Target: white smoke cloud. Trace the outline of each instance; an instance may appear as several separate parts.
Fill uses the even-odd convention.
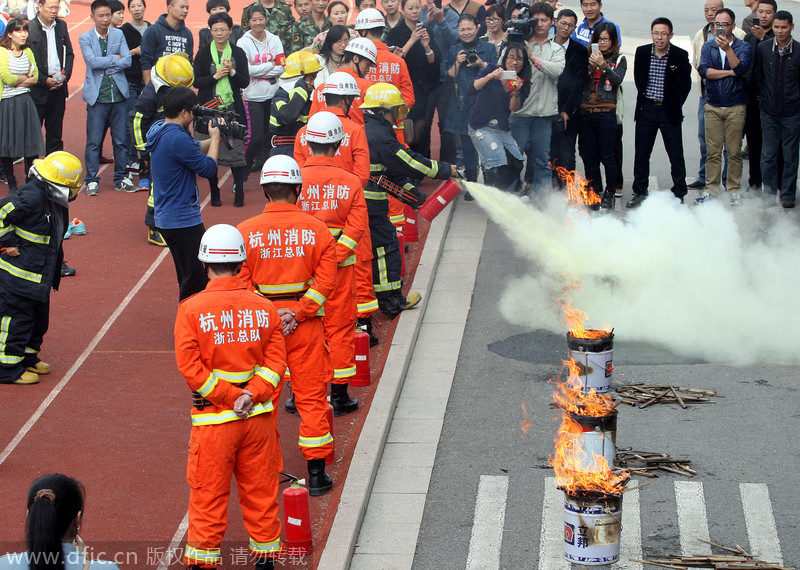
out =
[[[668,191],[653,193],[638,209],[626,211],[624,216],[569,208],[562,196],[553,196],[543,204],[525,205],[517,197],[488,187],[469,184],[478,204],[501,226],[520,254],[532,261],[529,274],[512,281],[500,300],[501,313],[513,324],[559,332],[566,330],[557,301],[565,285],[579,279],[583,287],[572,295],[573,305],[589,314],[588,328],[610,323],[620,339],[645,341],[668,347],[679,355],[742,365],[755,362],[800,363],[800,318],[796,292],[800,284],[800,231],[794,215],[753,198],[734,210],[721,200],[696,207],[681,206]]]

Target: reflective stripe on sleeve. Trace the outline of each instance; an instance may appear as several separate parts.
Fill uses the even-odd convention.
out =
[[[338,238],[338,243],[343,245],[353,250],[357,247],[357,242],[345,234],[343,234]]]
[[[309,288],[303,296],[312,300],[318,304],[323,305],[327,298],[317,291],[313,289]]]
[[[347,257],[344,261],[339,263],[337,267],[344,267],[348,266],[353,265],[357,262],[357,259],[355,254],[352,255]]]
[[[430,178],[434,178],[438,172],[438,162],[431,160],[431,166],[430,168],[417,160],[404,149],[402,147],[395,152],[396,156],[410,167]]]

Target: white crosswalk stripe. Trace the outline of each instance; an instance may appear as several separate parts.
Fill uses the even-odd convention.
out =
[[[711,554],[711,547],[706,543],[699,542],[698,539],[710,541],[705,501],[702,482],[689,481],[674,481],[680,536],[681,550],[682,554]]]
[[[468,557],[466,566],[467,570],[491,570],[500,567],[500,555],[505,515],[505,510],[508,487],[508,476],[492,476],[484,475],[480,477]]]
[[[542,509],[542,522],[539,553],[539,570],[563,570],[564,566],[563,536],[564,530],[564,494],[556,488],[554,477],[544,478],[544,497]]]
[[[751,552],[759,555],[763,560],[783,565],[783,559],[768,489],[766,484],[740,483],[740,491]]]

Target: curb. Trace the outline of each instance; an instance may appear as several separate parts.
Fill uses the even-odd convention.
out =
[[[446,237],[454,212],[454,201],[431,223],[424,249],[421,255],[413,284],[415,289],[423,292],[423,300],[419,310],[402,312],[393,337],[390,351],[359,438],[354,451],[337,510],[325,547],[317,567],[332,570],[349,568],[392,421],[395,408],[400,395],[427,306]]]

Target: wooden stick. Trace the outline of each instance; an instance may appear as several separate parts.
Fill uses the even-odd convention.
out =
[[[680,570],[687,570],[685,566],[677,566],[669,564],[665,564],[653,561],[645,561],[645,560],[629,558],[629,561],[652,565]]]
[[[686,404],[683,401],[673,386],[670,386],[670,389],[673,394],[682,408],[685,409],[687,408]]]
[[[640,489],[649,485],[652,482],[647,482],[645,483],[632,488],[625,489],[619,494],[623,494],[631,491]]]
[[[669,389],[667,389],[660,393],[656,396],[648,400],[643,404],[638,407],[642,409],[650,405],[656,401],[660,398],[666,395],[669,391]]]

